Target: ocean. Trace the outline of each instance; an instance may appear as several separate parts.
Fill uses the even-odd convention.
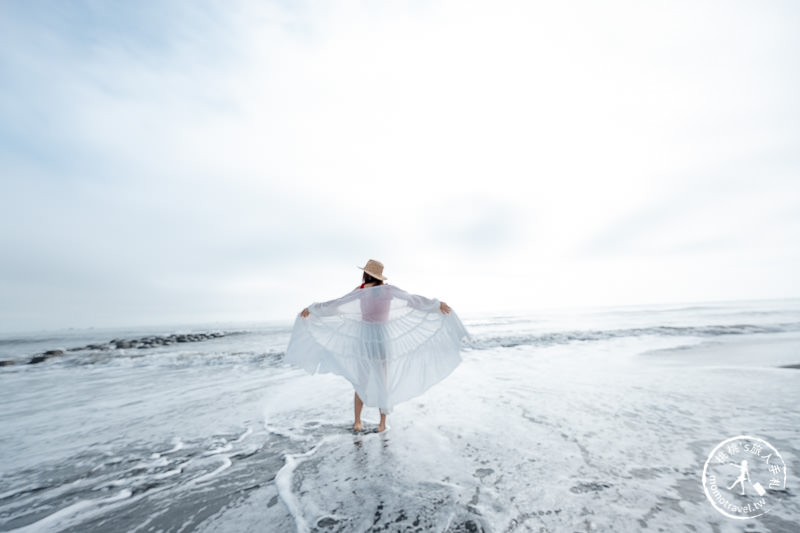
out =
[[[378,410],[365,408],[365,433],[352,432],[353,390],[344,379],[330,375],[308,375],[282,361],[293,323],[215,324],[202,326],[54,331],[0,336],[0,417],[0,531],[53,532],[524,531],[771,531],[800,531],[800,467],[800,299],[541,311],[525,313],[460,316],[472,337],[464,342],[463,362],[450,376],[421,396],[396,406],[385,433],[376,433]],[[737,478],[742,450],[750,454],[750,480],[728,488]]]

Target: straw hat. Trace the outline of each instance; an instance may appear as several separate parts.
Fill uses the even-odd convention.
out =
[[[373,277],[380,280],[384,281],[389,279],[383,276],[383,270],[384,266],[381,262],[374,260],[370,259],[364,267],[357,267]]]

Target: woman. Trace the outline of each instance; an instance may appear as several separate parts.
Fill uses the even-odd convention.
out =
[[[451,373],[460,363],[460,341],[467,333],[458,317],[446,303],[411,294],[384,283],[383,264],[370,259],[363,268],[362,285],[343,297],[323,303],[316,303],[302,310],[295,323],[286,354],[286,361],[302,367],[311,373],[331,372],[347,378],[354,386],[354,431],[364,430],[361,415],[364,404],[380,409],[379,433],[386,429],[386,416],[397,403],[419,395]]]

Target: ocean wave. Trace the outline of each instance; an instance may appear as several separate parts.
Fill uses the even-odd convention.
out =
[[[224,366],[235,365],[282,366],[288,332],[282,329],[275,332],[248,332],[240,330],[220,332],[193,333],[143,337],[124,341],[117,339],[100,344],[93,344],[65,350],[61,349],[36,355],[19,356],[12,361],[0,361],[0,367],[6,362],[12,363],[1,369],[3,373],[15,373],[38,367],[62,366],[69,367],[90,367],[100,365],[144,366],[153,365],[172,368],[195,366]],[[800,321],[759,324],[750,323],[683,325],[647,325],[624,328],[591,327],[570,329],[560,329],[554,324],[526,319],[527,324],[513,327],[506,331],[486,331],[482,321],[467,324],[473,335],[463,344],[467,349],[478,350],[524,346],[545,347],[575,343],[598,342],[614,339],[642,337],[669,337],[704,338],[737,335],[772,334],[800,331]],[[494,324],[506,328],[504,319]],[[541,331],[524,331],[529,328],[537,328]],[[34,361],[48,364],[29,364]]]
[[[628,328],[601,330],[576,330],[538,333],[534,334],[496,335],[481,337],[473,337],[467,342],[470,348],[480,350],[500,347],[505,348],[520,346],[549,346],[565,344],[576,342],[588,342],[630,337],[656,336],[665,337],[711,337],[731,335],[769,334],[800,331],[800,322],[785,323],[765,325],[744,324],[726,325],[680,326],[663,326]]]
[[[223,366],[243,364],[248,365],[275,366],[281,363],[284,355],[283,351],[234,351],[204,352],[200,351],[186,352],[163,351],[142,354],[135,351],[124,353],[97,352],[87,357],[75,357],[63,359],[63,364],[70,366],[95,366],[105,364],[158,366],[172,368],[180,368],[192,366]]]

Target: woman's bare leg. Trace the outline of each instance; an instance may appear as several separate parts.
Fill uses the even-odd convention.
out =
[[[361,420],[361,414],[363,406],[363,402],[360,398],[356,392],[354,398],[354,410],[355,420],[353,428],[355,431],[359,431],[363,430],[363,424]]]
[[[380,414],[380,420],[379,427],[377,431],[380,432],[384,431],[386,428],[386,417],[387,415],[382,412]]]

